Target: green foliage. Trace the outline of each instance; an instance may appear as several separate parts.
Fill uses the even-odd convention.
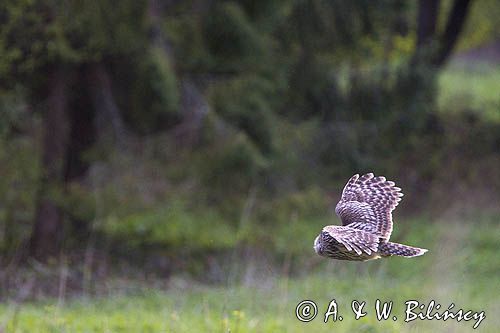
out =
[[[0,89],[0,138],[4,139],[7,138],[11,135],[14,128],[20,129],[25,127],[31,123],[27,120],[28,116],[26,111],[27,107],[24,94],[20,87],[17,88],[10,91],[4,91]]]
[[[58,204],[66,213],[71,218],[75,218],[84,221],[92,221],[96,214],[95,199],[91,192],[89,193],[88,189],[80,184],[76,182],[74,183],[67,184],[64,193],[51,194],[51,197],[57,199],[55,200]]]
[[[44,71],[48,65],[66,63],[78,64],[86,62],[98,61],[104,57],[115,56],[121,54],[139,52],[144,46],[144,40],[141,36],[144,32],[143,20],[141,18],[145,8],[145,1],[121,1],[117,3],[110,1],[75,1],[63,2],[34,0],[36,1],[4,1],[0,6],[0,12],[4,13],[0,30],[0,54],[2,55],[0,63],[0,75],[15,82],[22,78],[27,85],[32,87],[41,82],[28,82],[33,79],[44,80],[40,72]]]
[[[39,157],[36,149],[32,144],[30,138],[24,137],[8,140],[0,136],[0,175],[0,192],[2,195],[2,199],[0,203],[0,251],[3,253],[9,253],[13,251],[25,241],[29,234],[35,209],[35,200],[39,184],[39,180],[41,175]]]
[[[48,44],[52,37],[47,25],[47,16],[42,13],[47,13],[49,5],[43,2],[26,0],[28,1],[3,1],[0,5],[0,13],[2,13],[0,28],[0,75],[5,81],[1,84],[11,88],[13,83],[23,78],[33,75],[36,70],[47,63]]]
[[[48,53],[51,60],[77,63],[100,60],[102,57],[127,54],[140,51],[144,46],[144,40],[142,36],[144,32],[144,22],[142,18],[145,11],[146,1],[121,1],[119,2],[90,0],[92,1],[70,1],[62,4],[52,3],[49,11],[56,15],[57,19],[51,22],[50,30],[54,37],[49,44]]]
[[[240,77],[218,85],[213,89],[212,96],[212,104],[216,112],[225,119],[237,127],[243,130],[257,145],[263,152],[268,153],[272,150],[272,141],[273,135],[272,130],[273,116],[272,118],[273,111],[271,97],[272,89],[272,82],[261,77],[252,76],[248,77]]]
[[[215,67],[214,60],[207,47],[204,32],[204,26],[201,18],[196,13],[192,13],[189,8],[184,8],[187,2],[183,2],[180,6],[185,5],[177,12],[173,13],[164,20],[163,24],[164,28],[172,47],[175,51],[176,58],[183,60],[175,64],[179,70],[186,71],[191,71],[196,73],[203,72]]]
[[[234,2],[229,1],[216,4],[211,12],[206,16],[205,37],[208,48],[216,61],[217,70],[228,71],[251,69],[257,67],[266,57],[266,46],[265,38],[258,30],[256,26],[249,20],[246,14],[238,4]]]
[[[223,222],[221,216],[217,212],[206,209],[200,212],[187,207],[182,203],[173,201],[165,204],[164,207],[139,213],[131,214],[123,219],[111,216],[106,219],[99,228],[112,237],[129,240],[127,247],[145,247],[153,245],[160,245],[178,251],[183,248],[191,252],[218,250],[230,248],[235,245],[234,230],[229,224]]]
[[[273,250],[276,254],[296,257],[300,257],[304,250],[310,242],[310,240],[315,238],[323,226],[330,224],[330,214],[333,213],[328,206],[327,198],[324,192],[317,188],[312,188],[302,192],[291,193],[265,205],[256,215],[256,220],[259,224],[263,224],[266,229],[271,226],[273,238],[268,240],[273,246]],[[295,239],[297,235],[301,235],[302,240],[294,242],[290,242],[291,239]],[[264,232],[261,234],[268,234],[268,232]]]
[[[473,2],[471,8],[471,12],[465,25],[463,34],[457,45],[459,50],[465,50],[480,46],[491,41],[497,40],[500,36],[500,22],[498,18],[500,14],[500,7],[495,0],[482,0]]]
[[[164,50],[158,47],[153,47],[140,57],[135,57],[125,60],[118,60],[114,63],[112,74],[116,81],[115,85],[120,88],[116,94],[120,109],[124,110],[124,117],[130,127],[140,133],[146,133],[167,127],[171,127],[179,122],[181,118],[180,99],[181,90],[180,83],[175,72],[170,59]]]
[[[216,150],[212,150],[207,152],[211,157],[208,162],[204,156],[200,162],[198,173],[203,182],[215,190],[224,188],[229,191],[226,187],[229,181],[232,185],[232,190],[237,191],[247,188],[252,180],[265,165],[265,161],[259,152],[255,148],[251,142],[242,134],[238,134],[228,143]]]
[[[173,113],[178,112],[180,105],[180,94],[176,76],[167,56],[160,48],[152,48],[150,52],[152,53],[150,62],[144,70],[148,76],[148,82],[151,82],[152,87],[151,88],[152,92],[158,96],[160,101],[156,105],[152,107],[154,113],[164,111],[162,112]]]

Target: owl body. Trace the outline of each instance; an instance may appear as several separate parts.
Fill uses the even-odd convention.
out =
[[[362,251],[359,254],[355,251],[350,250],[344,245],[331,236],[329,232],[325,231],[322,231],[315,241],[315,245],[314,247],[317,254],[334,259],[340,260],[359,261],[364,261],[381,258],[379,251],[369,253]]]
[[[383,177],[375,177],[371,172],[360,177],[356,174],[350,179],[344,188],[341,198],[336,207],[336,213],[341,219],[343,226],[325,226],[314,242],[314,249],[317,254],[322,256],[340,260],[363,261],[396,255],[406,257],[414,257],[424,254],[428,250],[388,241],[393,230],[392,212],[403,196],[401,189],[395,186],[394,182],[388,181]]]

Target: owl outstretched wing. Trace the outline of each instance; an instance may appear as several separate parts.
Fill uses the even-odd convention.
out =
[[[382,176],[375,177],[371,172],[360,177],[357,173],[348,181],[343,190],[341,198],[336,207],[336,213],[341,219],[343,225],[373,233],[386,240],[389,239],[393,229],[392,212],[401,200],[402,194],[400,188],[395,186],[394,182],[388,181]]]
[[[324,241],[328,243],[332,241],[330,237],[337,242],[345,246],[348,251],[355,251],[359,256],[364,252],[369,255],[378,250],[379,238],[378,236],[366,231],[352,228],[349,226],[325,226],[322,231],[324,236]]]

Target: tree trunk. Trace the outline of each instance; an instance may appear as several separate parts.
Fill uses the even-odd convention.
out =
[[[429,64],[437,45],[436,26],[438,15],[440,0],[422,0],[418,2],[417,31],[417,38],[415,51],[412,58],[411,65],[412,66],[419,64]]]
[[[418,2],[419,9],[418,7],[417,38],[417,48],[424,46],[429,44],[435,36],[436,29],[437,15],[439,8],[440,0],[422,0]]]
[[[448,59],[456,43],[465,23],[468,11],[469,11],[471,0],[455,0],[455,1],[449,15],[444,33],[442,36],[439,50],[433,63],[437,66],[443,66]]]
[[[90,162],[84,158],[85,151],[91,147],[96,141],[95,115],[95,110],[91,101],[89,89],[92,85],[86,74],[88,70],[89,66],[85,65],[80,68],[78,79],[74,89],[80,92],[73,97],[70,104],[69,119],[70,132],[69,136],[67,153],[65,158],[64,181],[65,185],[77,183],[82,185],[85,180],[90,166]],[[88,239],[90,232],[88,218],[84,218],[75,214],[68,213],[67,219],[70,220],[73,227],[71,231],[71,236],[78,241],[84,241]],[[70,190],[65,186],[64,190]]]
[[[438,33],[436,29],[440,6],[440,0],[419,0],[418,5],[417,30],[417,39],[415,51],[411,62],[411,66],[420,65],[435,67],[442,67],[448,59],[456,43],[464,25],[470,6],[470,0],[455,0],[449,13],[445,29],[442,34]]]
[[[69,134],[67,111],[67,96],[68,74],[63,68],[57,68],[52,73],[48,81],[48,96],[46,109],[43,116],[43,144],[42,163],[43,177],[37,204],[34,226],[30,242],[30,254],[34,257],[43,261],[58,254],[60,247],[62,231],[62,212],[55,199],[54,192],[63,180],[64,175],[65,159]]]

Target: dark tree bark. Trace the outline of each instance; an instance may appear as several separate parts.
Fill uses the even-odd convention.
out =
[[[89,167],[89,163],[82,158],[82,153],[90,147],[95,141],[96,132],[95,131],[94,120],[95,112],[89,100],[89,95],[87,89],[89,83],[85,80],[81,79],[76,88],[79,90],[71,104],[71,110],[69,114],[70,133],[65,166],[65,175],[64,180],[67,182],[80,179],[85,176]]]
[[[455,0],[448,16],[446,26],[443,33],[439,33],[436,28],[439,15],[440,5],[440,0],[419,0],[418,5],[417,30],[417,40],[415,52],[411,64],[421,64],[436,67],[442,67],[448,59],[454,47],[463,28],[470,6],[471,0]]]
[[[62,231],[62,212],[51,193],[63,180],[66,154],[69,136],[69,123],[67,113],[67,100],[68,74],[63,68],[56,68],[52,72],[48,82],[48,93],[47,106],[43,116],[43,141],[42,168],[44,173],[37,205],[33,231],[30,242],[30,254],[37,259],[44,260],[59,253]]]
[[[69,127],[70,127],[67,151],[65,155],[64,184],[81,183],[84,181],[91,163],[84,158],[84,153],[96,142],[95,111],[91,102],[89,88],[93,85],[88,79],[86,75],[89,66],[85,65],[80,68],[78,79],[74,86],[70,106],[68,109]],[[73,215],[69,213],[67,217],[73,227],[72,231],[74,238],[83,241],[87,239],[90,233],[88,221],[79,216]],[[67,186],[64,186],[63,190],[68,190]]]
[[[451,53],[462,30],[466,20],[467,14],[469,10],[471,1],[469,0],[455,0],[453,7],[450,12],[444,33],[441,38],[440,48],[434,61],[435,66],[441,66],[445,64]]]
[[[35,221],[30,242],[30,255],[39,260],[44,261],[59,254],[63,227],[63,210],[58,204],[54,193],[63,193],[68,190],[67,184],[84,181],[90,165],[89,161],[83,159],[83,153],[95,143],[99,130],[104,132],[105,128],[97,128],[96,118],[102,119],[102,123],[109,124],[119,145],[123,142],[124,132],[124,125],[111,93],[111,83],[103,64],[88,64],[81,66],[77,76],[70,80],[67,71],[60,69],[54,71],[47,84],[47,107],[43,115],[43,129],[44,133],[43,144],[42,168],[44,172],[36,210]],[[89,234],[88,222],[80,217],[68,214],[64,216],[72,225],[72,236],[80,240],[85,240]],[[73,91],[70,99],[67,94],[70,83]]]
[[[432,39],[435,38],[436,26],[437,19],[440,2],[439,0],[420,0],[418,3],[418,10],[417,43],[417,48],[427,45],[432,42]]]

